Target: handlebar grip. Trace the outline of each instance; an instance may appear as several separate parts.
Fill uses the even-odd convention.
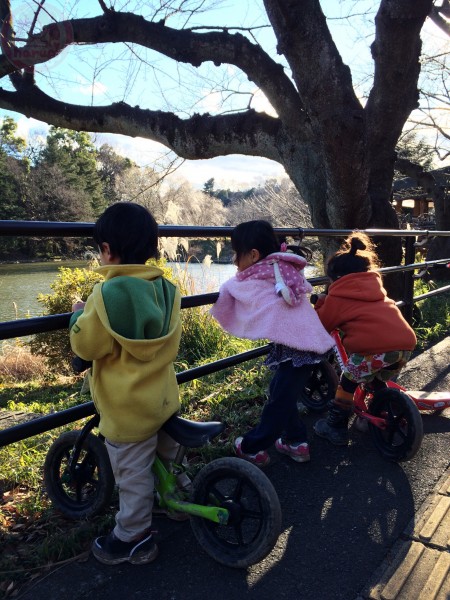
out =
[[[92,365],[92,361],[87,361],[75,355],[72,359],[72,368],[75,374],[79,374],[85,371],[91,367]]]

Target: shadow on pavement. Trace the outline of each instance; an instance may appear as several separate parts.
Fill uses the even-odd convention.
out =
[[[238,598],[305,600],[349,600],[355,597],[414,515],[414,502],[408,478],[402,466],[384,461],[373,448],[370,439],[357,432],[352,432],[352,444],[347,448],[336,448],[322,440],[311,438],[311,463],[299,464],[271,450],[272,463],[265,471],[277,490],[283,511],[282,533],[274,550],[265,560],[245,571],[229,569],[220,565],[205,554],[196,541],[187,522],[177,523],[161,518],[154,518],[153,527],[159,531],[157,538],[161,556],[154,563],[142,566],[122,565],[111,567],[100,565],[91,555],[87,562],[70,564],[50,574],[19,596],[21,600],[88,599],[122,600],[132,598],[157,598],[161,600],[228,600]],[[314,419],[307,416],[309,431]]]

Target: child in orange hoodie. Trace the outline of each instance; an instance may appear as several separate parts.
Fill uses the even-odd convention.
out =
[[[331,281],[327,294],[320,294],[315,305],[319,317],[327,332],[338,328],[343,334],[343,343],[349,357],[348,363],[342,373],[335,397],[332,401],[327,418],[317,421],[313,432],[337,445],[347,445],[349,440],[348,431],[348,421],[353,409],[353,395],[359,383],[373,382],[381,386],[399,372],[409,359],[416,344],[416,337],[414,331],[406,321],[392,299],[388,298],[379,273],[375,270],[379,265],[373,244],[365,234],[357,232],[350,235],[338,251],[327,262],[327,274]]]

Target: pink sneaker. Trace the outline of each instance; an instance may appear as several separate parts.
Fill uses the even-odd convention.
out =
[[[302,443],[294,445],[288,444],[284,442],[280,438],[276,440],[275,445],[276,450],[281,453],[287,455],[295,461],[298,462],[308,462],[310,459],[309,447],[307,443]]]
[[[267,452],[263,450],[255,454],[246,454],[241,450],[241,446],[243,439],[242,435],[236,439],[234,445],[236,454],[238,457],[243,459],[254,464],[259,467],[263,467],[269,464],[270,458]]]

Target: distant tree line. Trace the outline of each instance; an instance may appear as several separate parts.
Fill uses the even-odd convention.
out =
[[[150,167],[140,167],[130,159],[117,154],[107,143],[97,148],[90,134],[51,126],[45,140],[35,139],[28,143],[17,134],[17,124],[11,117],[5,117],[0,124],[0,220],[76,221],[93,222],[107,206],[118,201],[133,201],[148,207],[160,224],[177,224],[207,226],[233,225],[251,218],[265,218],[278,226],[304,226],[310,224],[309,211],[292,184],[287,178],[280,182],[269,180],[262,186],[242,191],[216,190],[214,179],[209,179],[202,190],[196,190],[188,182],[169,179]],[[75,257],[85,250],[87,241],[78,239],[20,237],[14,238],[0,238],[0,260],[25,260],[58,256]],[[188,252],[187,241],[167,239],[164,249],[171,259],[181,251]]]
[[[91,134],[51,126],[45,139],[34,138],[28,143],[17,134],[17,124],[11,117],[5,117],[0,123],[0,220],[79,221],[92,222],[110,205],[118,201],[133,201],[148,207],[160,224],[209,226],[234,225],[250,219],[265,219],[279,227],[312,227],[309,208],[290,179],[267,179],[263,185],[243,190],[216,189],[215,178],[208,179],[201,190],[194,189],[190,183],[170,178],[150,167],[140,167],[130,159],[117,154],[107,143],[97,148]],[[23,260],[52,258],[56,256],[77,257],[83,254],[91,240],[67,238],[2,237],[0,241],[0,260]],[[223,260],[229,259],[230,251],[226,244],[220,251],[215,241],[187,240],[173,238],[162,239],[162,250],[169,259],[179,258],[186,259],[191,253],[201,258],[210,253],[216,261],[220,253]],[[426,170],[431,167],[431,156],[428,145],[412,134],[401,139],[397,150],[398,156],[421,165]]]

